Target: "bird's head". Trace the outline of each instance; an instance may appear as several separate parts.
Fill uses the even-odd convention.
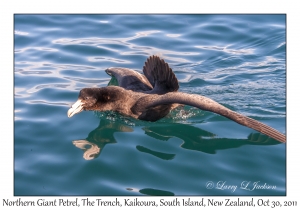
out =
[[[76,114],[79,113],[84,110],[94,110],[92,109],[96,108],[96,104],[98,99],[98,91],[94,88],[85,88],[81,90],[79,94],[78,99],[71,107],[68,111],[68,117],[71,117]]]
[[[119,95],[122,95],[122,88],[117,87],[113,86],[108,86],[110,87],[96,88],[85,88],[81,90],[79,94],[78,99],[72,106],[68,111],[68,117],[72,117],[72,116],[85,110],[86,111],[90,110],[95,111],[102,111],[113,110],[113,111],[118,107],[119,103],[118,101],[123,98]]]

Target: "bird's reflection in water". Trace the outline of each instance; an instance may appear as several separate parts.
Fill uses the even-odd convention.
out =
[[[106,144],[112,143],[116,143],[117,142],[115,139],[113,134],[116,132],[132,132],[133,130],[131,127],[115,122],[105,119],[101,119],[99,124],[97,128],[90,132],[86,140],[75,140],[74,139],[73,144],[84,151],[83,158],[87,160],[90,160],[95,158],[98,157],[101,152]]]
[[[279,144],[279,142],[265,135],[258,133],[250,134],[247,139],[238,139],[218,138],[215,134],[187,124],[165,123],[155,122],[157,123],[147,123],[147,126],[142,128],[145,132],[145,134],[158,140],[166,141],[173,137],[179,138],[183,141],[182,148],[204,152],[210,154],[215,154],[217,150],[227,149],[240,147],[244,145],[270,145]],[[83,158],[87,160],[90,160],[98,157],[106,144],[117,142],[114,137],[114,132],[132,132],[133,128],[120,121],[113,121],[102,118],[98,127],[89,133],[88,137],[84,140],[74,140],[73,144],[84,151]],[[136,149],[141,152],[147,153],[163,160],[170,160],[174,158],[176,154],[170,154],[156,151],[137,144]]]
[[[183,140],[182,148],[204,152],[210,154],[215,154],[217,150],[236,148],[245,145],[271,145],[278,144],[281,143],[265,135],[258,133],[253,133],[249,135],[247,139],[238,139],[220,138],[216,137],[216,135],[212,133],[193,126],[185,124],[167,124],[165,125],[157,125],[144,127],[143,129],[148,136],[152,136],[154,138],[166,141],[172,137],[176,137]]]
[[[174,196],[175,194],[173,192],[156,189],[150,188],[139,189],[131,188],[126,188],[126,190],[134,192],[136,192],[140,193],[144,195],[157,196]]]
[[[135,147],[137,148],[137,150],[141,151],[139,152],[144,152],[152,155],[164,160],[170,160],[174,158],[175,156],[175,154],[169,154],[155,151],[139,145]]]

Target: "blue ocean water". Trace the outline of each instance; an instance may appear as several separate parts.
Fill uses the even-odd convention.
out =
[[[122,116],[116,113],[83,112],[70,118],[67,117],[67,110],[77,99],[79,91],[85,87],[103,87],[108,85],[111,77],[104,72],[109,67],[127,67],[141,72],[145,61],[151,55],[159,55],[171,66],[180,83],[180,91],[207,96],[233,110],[253,118],[273,127],[284,134],[286,130],[286,15],[39,15],[19,14],[14,16],[14,56],[15,60],[14,77],[14,108],[15,112],[14,131],[14,195],[201,195],[286,195],[286,146],[249,128],[244,127],[221,116],[188,106],[175,110],[162,120],[155,122],[145,122]]]

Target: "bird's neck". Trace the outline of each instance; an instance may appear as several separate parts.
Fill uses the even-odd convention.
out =
[[[97,103],[99,107],[98,109],[102,111],[107,111],[109,110],[118,112],[125,115],[132,115],[131,108],[136,102],[138,98],[137,94],[139,94],[140,93],[135,93],[129,90],[127,90],[121,87],[115,86],[110,86],[102,88],[101,88],[98,93],[98,103]]]

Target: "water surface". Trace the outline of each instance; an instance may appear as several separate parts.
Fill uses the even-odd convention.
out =
[[[104,71],[109,67],[122,67],[131,68],[140,72],[145,61],[151,55],[160,55],[171,66],[180,83],[180,91],[207,96],[234,110],[271,126],[283,133],[286,131],[286,15],[23,15],[14,15],[15,68],[14,73],[14,108],[15,112],[14,131],[14,195],[21,195],[234,195],[286,195],[286,146],[249,128],[244,127],[218,115],[188,106],[174,111],[164,119],[153,123],[134,120],[115,113],[82,112],[69,119],[66,115],[70,105],[76,101],[80,89],[87,87],[105,87],[111,79]],[[256,183],[261,186],[269,186],[262,189],[253,189]],[[226,189],[230,186],[237,186],[236,190]]]

